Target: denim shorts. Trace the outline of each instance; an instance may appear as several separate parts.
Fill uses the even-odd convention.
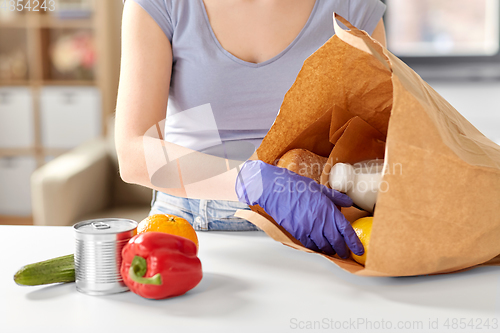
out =
[[[262,230],[247,220],[233,216],[237,209],[241,209],[250,210],[249,206],[240,202],[219,200],[212,200],[192,199],[174,196],[161,192],[153,191],[153,197],[151,210],[149,215],[158,214],[171,214],[185,219],[193,226],[195,230],[212,230],[235,231],[251,231]]]

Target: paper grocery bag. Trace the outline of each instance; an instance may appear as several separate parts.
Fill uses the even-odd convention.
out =
[[[401,276],[448,273],[480,265],[500,265],[500,147],[488,139],[475,128],[411,69],[366,33],[357,29],[340,16],[334,15],[335,35],[306,60],[295,82],[286,95],[275,122],[257,151],[258,158],[273,165],[288,149],[303,148],[329,158],[320,182],[328,186],[328,173],[332,165],[338,162],[356,163],[367,159],[384,158],[384,168],[382,180],[387,189],[379,191],[366,266],[361,266],[351,259],[343,260],[336,256],[321,255],[351,273],[370,276]],[[251,211],[238,211],[236,215],[253,222],[275,240],[302,251],[313,252],[303,246],[256,205]],[[367,214],[353,208],[342,211],[350,221]],[[339,28],[342,23],[347,30]]]

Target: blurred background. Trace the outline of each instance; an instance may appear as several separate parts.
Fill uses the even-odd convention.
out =
[[[112,125],[119,76],[121,0],[90,0],[12,1],[0,0],[0,224],[68,225],[87,218],[112,216],[142,219],[148,214],[151,190],[125,184],[119,179],[112,137]],[[385,19],[389,49],[414,69],[476,127],[492,140],[500,144],[500,104],[497,100],[500,95],[500,0],[384,0],[388,7]]]
[[[497,96],[500,96],[500,0],[384,0],[387,6],[385,19],[388,49],[411,67],[486,136],[495,142],[500,144],[500,104]]]

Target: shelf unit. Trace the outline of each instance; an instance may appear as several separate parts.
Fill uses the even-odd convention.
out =
[[[121,0],[90,0],[92,4],[92,13],[88,17],[80,18],[60,18],[47,12],[22,11],[8,20],[3,20],[0,16],[0,51],[8,49],[10,44],[23,44],[27,65],[27,75],[25,79],[0,79],[0,87],[29,87],[33,97],[34,145],[28,148],[16,148],[6,149],[0,147],[0,157],[25,156],[31,156],[35,158],[38,167],[42,166],[48,158],[55,157],[62,154],[69,149],[44,148],[41,141],[40,105],[41,89],[48,86],[90,86],[97,87],[101,94],[102,112],[101,118],[102,130],[101,135],[105,135],[107,119],[114,114],[119,74],[120,46],[120,28],[123,5]],[[63,31],[84,29],[92,34],[96,51],[96,62],[93,79],[74,79],[56,78],[51,75],[51,64],[48,51],[51,43],[51,34]]]
[[[47,12],[23,12],[12,19],[7,21],[0,21],[0,33],[7,34],[13,30],[23,31],[26,36],[26,53],[28,57],[28,77],[24,80],[0,80],[0,86],[21,86],[30,87],[33,94],[34,103],[35,139],[35,145],[30,149],[0,149],[0,156],[34,155],[39,166],[43,165],[46,157],[55,153],[61,154],[65,150],[44,149],[41,144],[39,129],[40,125],[40,111],[39,107],[40,89],[45,86],[95,86],[99,88],[102,98],[102,125],[114,112],[119,73],[120,45],[120,29],[122,6],[122,1],[107,0],[103,1],[95,0],[92,3],[93,12],[88,18],[76,18],[66,19],[54,17]],[[95,76],[93,80],[75,80],[53,79],[47,77],[49,63],[47,57],[47,53],[49,41],[45,35],[49,32],[63,29],[87,29],[91,31],[96,45],[97,57]],[[102,134],[105,134],[106,128],[103,124]]]

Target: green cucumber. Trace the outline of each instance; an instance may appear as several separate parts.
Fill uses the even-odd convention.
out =
[[[19,285],[34,286],[54,283],[75,282],[74,254],[64,256],[55,258],[40,262],[27,265],[21,268],[14,276],[14,281]]]

